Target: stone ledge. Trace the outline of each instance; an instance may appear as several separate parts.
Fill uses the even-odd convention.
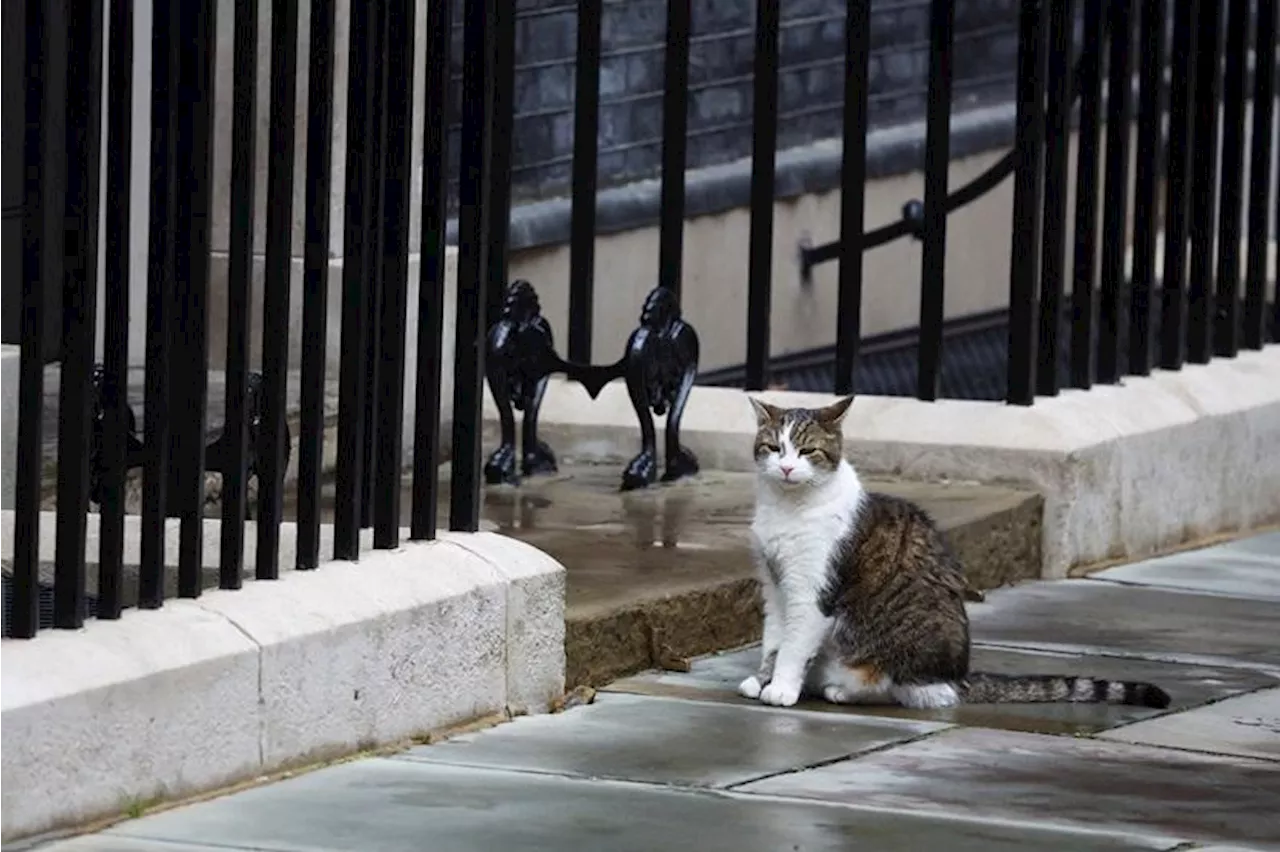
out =
[[[1066,391],[1028,407],[955,400],[926,403],[909,398],[859,397],[846,422],[846,452],[863,473],[927,481],[952,480],[1018,484],[1044,496],[1043,577],[1064,577],[1070,569],[1111,559],[1138,557],[1225,532],[1260,527],[1280,520],[1280,397],[1280,345],[1172,372],[1156,370],[1150,377],[1127,377],[1121,385]],[[593,403],[579,386],[553,379],[541,409],[541,434],[563,459],[621,462],[636,453],[639,433],[624,385],[614,382]],[[739,389],[695,387],[685,412],[681,440],[698,455],[704,469],[751,471],[754,418]],[[831,395],[773,391],[760,396],[783,405],[825,405],[833,399]],[[496,440],[496,411],[486,398],[487,447]]]
[[[213,591],[196,600],[176,600],[157,611],[128,611],[120,621],[90,621],[82,631],[43,631],[35,640],[3,640],[3,841],[117,815],[132,803],[189,796],[281,769],[396,742],[487,714],[541,712],[563,692],[564,572],[559,563],[530,546],[486,532],[367,553],[359,563],[332,562],[313,572],[288,572],[277,581],[248,584],[242,591]]]
[[[576,578],[575,565],[562,553],[568,572],[568,602],[566,610],[566,684],[572,688],[583,684],[597,686],[650,667],[668,665],[680,659],[741,646],[759,640],[761,625],[759,594],[744,533],[739,558],[717,566],[701,565],[697,578],[675,569],[660,577],[637,572],[629,584],[619,579]],[[962,560],[971,588],[983,590],[1040,576],[1040,522],[1043,502],[1038,495],[1010,489],[958,484],[945,485],[902,482],[866,481],[867,488],[895,494],[919,503],[934,516]]]

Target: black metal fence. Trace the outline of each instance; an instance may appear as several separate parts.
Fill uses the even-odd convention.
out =
[[[143,469],[137,605],[158,608],[165,598],[165,518],[181,518],[176,594],[196,598],[202,591],[206,470],[222,475],[219,586],[234,589],[243,581],[249,481],[257,479],[255,577],[278,578],[285,472],[294,440],[285,421],[299,0],[271,0],[270,103],[257,102],[257,0],[234,4],[234,74],[214,80],[215,0],[155,5],[152,40],[133,45],[133,4],[124,0],[25,0],[25,200],[20,397],[9,635],[30,638],[42,626],[79,628],[90,608],[98,618],[119,618],[123,607],[126,479],[131,468]],[[456,316],[444,317],[450,2],[427,2],[426,43],[414,44],[415,0],[351,2],[347,115],[334,116],[335,1],[311,0],[306,143],[296,569],[359,556],[361,528],[372,526],[374,548],[394,548],[401,541],[402,444],[413,440],[409,539],[431,539],[438,524],[443,326],[452,318],[456,339],[448,526],[476,531],[484,484],[555,469],[555,454],[537,438],[537,413],[549,374],[561,371],[596,395],[607,381],[624,378],[642,428],[640,452],[623,473],[623,488],[644,487],[659,478],[654,415],[667,415],[664,480],[695,473],[698,461],[679,442],[680,417],[697,373],[698,337],[680,313],[692,3],[667,3],[659,276],[620,360],[591,366],[602,0],[579,0],[568,358],[559,357],[532,284],[507,279],[515,27],[511,3],[464,0]],[[870,3],[849,0],[846,23],[843,189],[839,241],[802,251],[801,274],[830,259],[840,263],[833,391],[851,392],[860,354],[863,253],[892,240],[912,236],[923,245],[916,396],[936,399],[942,362],[947,215],[1013,175],[1006,400],[1021,405],[1066,386],[1083,387],[1263,346],[1279,325],[1267,297],[1276,91],[1276,12],[1273,0],[1024,0],[1020,5],[1016,142],[1011,152],[967,187],[948,187],[954,9],[952,0],[931,2],[924,199],[906,204],[902,221],[864,231]],[[779,3],[757,4],[745,385],[756,390],[768,383],[774,180],[778,107]],[[150,216],[145,318],[147,378],[141,431],[128,404],[130,140],[134,49],[151,51]],[[230,85],[233,98],[225,427],[206,448],[213,93]],[[270,107],[262,372],[250,370],[255,115]],[[44,369],[50,349],[60,363],[53,582],[40,582]],[[332,122],[346,122],[344,238],[340,329],[327,329]],[[326,350],[335,333],[341,347],[332,553],[320,553]],[[419,302],[408,304],[410,192],[416,161],[423,172]],[[481,406],[486,378],[500,412],[502,443],[483,465]],[[1065,296],[1071,128],[1079,127],[1070,300]],[[101,519],[97,595],[86,595],[86,519],[95,503]],[[99,283],[105,299],[104,362],[94,364]],[[412,102],[413,58],[426,53],[423,103]],[[403,399],[406,358],[416,358],[415,396]],[[414,110],[424,113],[424,145],[413,150]],[[402,435],[404,405],[415,406],[415,434]],[[410,315],[419,328],[417,352],[405,351]],[[61,318],[48,316],[49,290],[61,293]],[[522,448],[517,458],[514,417],[524,412]],[[82,69],[100,67],[105,45],[110,66],[105,79]],[[106,170],[105,217],[98,217],[101,171]],[[98,240],[105,239],[107,264],[98,269]]]

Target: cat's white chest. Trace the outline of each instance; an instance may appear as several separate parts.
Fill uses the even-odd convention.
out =
[[[776,571],[778,581],[786,585],[794,581],[806,585],[817,585],[825,579],[832,551],[847,529],[847,517],[830,507],[812,511],[790,511],[770,506],[759,506],[752,527],[756,543],[763,557]]]

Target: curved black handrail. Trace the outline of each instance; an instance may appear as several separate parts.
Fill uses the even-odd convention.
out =
[[[944,207],[947,215],[978,199],[996,187],[1014,172],[1017,156],[1016,147],[966,184],[948,195]],[[866,232],[862,236],[864,250],[875,248],[908,236],[918,240],[922,239],[924,230],[924,206],[922,200],[913,198],[903,205],[901,218]],[[811,245],[807,238],[802,238],[799,247],[801,284],[806,287],[812,284],[812,269],[816,265],[837,259],[840,255],[841,243],[839,239],[817,246]],[[1072,70],[1072,90],[1071,104],[1075,104],[1081,95],[1084,58],[1079,58]]]

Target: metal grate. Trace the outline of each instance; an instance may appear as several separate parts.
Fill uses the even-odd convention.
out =
[[[1007,315],[1004,311],[950,321],[944,331],[939,397],[951,399],[1001,401],[1006,395],[1008,336]],[[915,396],[917,364],[919,355],[918,328],[864,340],[857,364],[854,387],[859,394],[890,396]],[[826,393],[835,387],[835,350],[833,346],[775,359],[771,365],[772,386],[779,389]],[[1070,387],[1069,372],[1072,318],[1069,304],[1064,304],[1058,335],[1057,367],[1059,388]],[[711,372],[699,377],[699,384],[742,388],[746,369],[741,366]],[[1119,335],[1121,376],[1128,374],[1128,315],[1121,312]],[[1153,309],[1150,340],[1159,341],[1162,312]],[[1270,340],[1280,339],[1280,328],[1272,328]],[[1267,317],[1276,316],[1274,304],[1266,307]],[[1097,322],[1092,346],[1097,347]]]
[[[53,627],[53,585],[40,583],[38,587],[39,605],[39,613],[38,628],[44,629]],[[2,573],[3,598],[4,638],[12,638],[10,627],[13,622],[13,578],[9,573]],[[85,596],[85,617],[96,617],[96,598],[90,594]]]

